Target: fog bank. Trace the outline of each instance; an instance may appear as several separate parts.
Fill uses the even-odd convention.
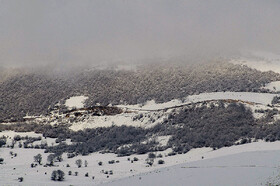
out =
[[[167,0],[97,0],[93,1],[87,0],[80,1],[68,0],[0,0],[0,66],[16,66],[57,65],[61,67],[73,65],[107,63],[123,61],[128,62],[150,61],[171,58],[179,58],[189,61],[193,59],[236,55],[243,50],[256,50],[280,53],[279,45],[280,41],[280,2],[275,0],[250,0],[246,1],[240,0],[233,1],[227,0],[212,0],[208,1],[196,0],[179,0],[175,1]]]

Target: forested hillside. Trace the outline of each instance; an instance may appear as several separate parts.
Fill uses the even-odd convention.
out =
[[[157,102],[165,102],[173,99],[186,97],[188,95],[197,94],[203,92],[230,91],[253,91],[257,92],[263,85],[272,81],[280,80],[280,75],[272,72],[261,72],[249,68],[245,66],[235,65],[229,63],[213,62],[214,63],[185,65],[181,64],[142,65],[138,66],[136,70],[116,70],[112,69],[94,70],[85,70],[63,76],[49,75],[45,73],[34,72],[16,75],[6,79],[0,85],[0,120],[18,120],[27,114],[34,115],[46,114],[49,108],[58,102],[69,97],[76,95],[84,95],[89,97],[86,103],[87,107],[100,103],[101,105],[116,104],[131,104],[142,103],[153,99]]]

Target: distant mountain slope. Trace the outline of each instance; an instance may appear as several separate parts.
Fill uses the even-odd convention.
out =
[[[154,100],[157,102],[165,102],[170,100],[183,98],[187,96],[204,92],[228,91],[251,92],[258,92],[260,87],[262,87],[267,83],[280,80],[280,74],[269,72],[262,72],[243,66],[219,62],[187,65],[180,64],[142,65],[133,71],[123,70],[114,70],[110,69],[82,71],[68,75],[62,76],[48,75],[40,73],[29,73],[22,75],[13,76],[0,83],[0,120],[4,120],[11,119],[18,120],[27,114],[38,115],[47,113],[49,108],[58,102],[75,95],[83,95],[89,97],[85,106],[91,106],[100,103],[101,105],[116,104],[134,104],[143,103],[149,100]]]

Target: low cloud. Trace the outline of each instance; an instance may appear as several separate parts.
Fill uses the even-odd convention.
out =
[[[136,62],[154,59],[179,57],[188,61],[189,59],[236,55],[243,50],[255,50],[279,53],[280,34],[280,2],[275,0],[251,0],[247,1],[239,0],[212,0],[208,1],[196,0],[180,0],[176,1],[166,0],[107,0],[85,1],[63,0],[59,1],[55,0],[0,0],[0,64],[6,66],[26,66],[49,65],[55,64],[60,66],[69,65],[94,64],[98,63],[123,61],[128,62]]]

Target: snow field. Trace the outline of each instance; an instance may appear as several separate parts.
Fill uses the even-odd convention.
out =
[[[128,157],[117,157],[117,155],[110,153],[106,154],[94,153],[87,156],[79,156],[69,159],[63,154],[63,162],[55,162],[55,167],[48,167],[38,166],[34,168],[30,168],[30,164],[34,162],[33,157],[39,153],[43,155],[43,164],[45,164],[47,159],[48,154],[43,153],[43,150],[39,149],[26,149],[15,147],[14,149],[6,148],[0,148],[0,155],[4,160],[4,164],[0,166],[0,185],[17,185],[19,184],[17,180],[18,177],[23,177],[24,181],[21,185],[50,185],[48,184],[57,185],[87,185],[104,184],[108,182],[117,183],[119,179],[129,177],[135,177],[140,174],[148,174],[151,172],[156,171],[160,168],[166,168],[184,163],[188,163],[188,164],[179,166],[188,166],[192,162],[202,162],[206,160],[247,152],[251,152],[258,151],[258,152],[267,151],[280,150],[280,141],[268,143],[261,141],[253,143],[229,147],[225,147],[217,150],[213,150],[210,148],[203,148],[193,149],[185,154],[180,154],[173,156],[166,156],[172,149],[168,149],[165,151],[155,153],[158,154],[162,154],[163,158],[156,158],[152,167],[147,167],[145,161],[148,156],[147,154],[141,155],[132,155]],[[50,180],[51,172],[58,169],[60,169],[65,172],[65,181],[61,182],[55,182]],[[88,167],[77,168],[75,161],[80,158],[83,162],[86,160],[88,161]],[[107,171],[113,170],[113,175],[109,175],[108,179],[106,174],[102,173],[102,170]],[[69,176],[67,171],[79,172],[78,176]],[[164,160],[165,164],[159,166],[156,162],[160,159]],[[11,158],[10,151],[17,153],[17,157]],[[111,160],[119,161],[119,163],[109,164],[110,159]],[[135,156],[140,160],[131,162]],[[99,161],[103,162],[102,166],[97,165]],[[239,166],[238,161],[232,165],[235,166]],[[89,173],[89,177],[84,177],[87,172]],[[71,167],[65,167],[68,163]],[[204,164],[199,165],[204,167]],[[92,178],[94,176],[94,181]]]
[[[66,100],[65,105],[66,106],[71,109],[74,108],[83,108],[84,106],[84,102],[89,98],[85,96],[73,96],[75,97],[70,97],[70,98]]]

